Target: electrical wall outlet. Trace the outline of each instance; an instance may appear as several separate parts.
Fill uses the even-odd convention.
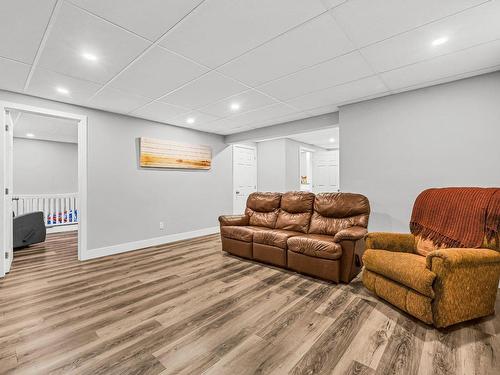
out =
[[[164,222],[162,221],[160,221],[159,224],[159,228],[160,230],[164,230],[165,228]]]

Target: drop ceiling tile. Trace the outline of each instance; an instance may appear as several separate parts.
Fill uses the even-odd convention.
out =
[[[168,33],[161,43],[165,47],[190,58],[196,61],[214,68],[303,22],[325,11],[326,7],[320,0],[269,0],[219,0],[217,1],[205,1],[185,19]]]
[[[34,72],[29,84],[27,91],[27,93],[33,95],[55,100],[57,101],[81,104],[89,99],[101,88],[101,85],[91,82],[78,79],[40,68],[37,68]],[[56,90],[59,88],[65,89],[69,92],[66,94],[60,93]]]
[[[170,123],[178,116],[184,113],[188,113],[190,111],[188,109],[171,105],[165,103],[157,102],[153,102],[148,104],[143,107],[136,110],[131,113],[133,115],[155,121],[159,122]]]
[[[327,106],[322,106],[309,109],[306,111],[309,115],[313,116],[317,116],[334,112],[336,112],[338,111],[338,107],[335,105],[325,105]]]
[[[327,8],[332,8],[338,6],[343,3],[349,0],[322,0],[322,1]]]
[[[9,58],[31,64],[33,61],[51,16],[56,0],[48,0],[44,1],[36,0],[16,0],[12,1],[0,1],[0,13],[2,17],[0,24],[0,35],[2,35],[2,39],[0,43],[0,56]]]
[[[137,95],[154,98],[162,96],[196,78],[209,70],[201,66],[159,47],[154,47],[143,55],[115,79],[110,84],[110,86],[119,89],[130,92]]]
[[[487,3],[437,22],[432,23],[411,31],[372,45],[361,50],[373,68],[379,72],[386,71],[449,53],[461,50],[482,43],[500,38],[500,0]],[[447,37],[448,42],[433,47],[432,42],[437,39]]]
[[[322,0],[326,7],[329,9],[339,6],[339,5],[344,3],[349,0]]]
[[[210,124],[211,131],[215,132],[219,134],[229,134],[236,131],[234,129],[241,126],[242,125],[235,120],[231,118],[222,118],[224,119],[219,119],[212,122]]]
[[[160,101],[193,109],[195,109],[235,94],[247,90],[247,87],[239,83],[216,72],[212,71],[159,99]]]
[[[63,3],[47,40],[39,61],[41,67],[77,78],[104,84],[120,71],[151,44],[139,37],[92,15],[68,3]],[[97,61],[89,61],[81,56],[85,53],[96,56]]]
[[[373,71],[360,54],[356,51],[340,57],[331,60],[271,82],[259,87],[260,90],[268,94],[281,100],[286,100],[319,90],[372,75]]]
[[[373,95],[384,93],[388,91],[385,85],[377,76],[373,76],[352,82],[318,91],[290,100],[287,103],[301,110],[305,111],[322,106],[335,105],[339,105],[346,102],[364,98]]]
[[[277,118],[285,116],[290,115],[297,112],[297,110],[287,105],[281,103],[277,103],[266,107],[261,108],[228,118],[228,120],[233,121],[240,125],[251,125],[256,124],[260,122]]]
[[[465,73],[500,65],[500,40],[492,42],[487,43],[461,51],[436,58],[387,72],[381,75],[384,81],[392,91],[402,88],[433,81]]]
[[[232,61],[218,69],[220,71],[252,86],[256,86],[299,70],[344,54],[354,49],[354,45],[346,36],[329,13],[325,13],[317,18],[298,27]]]
[[[202,112],[216,116],[221,117],[235,116],[239,113],[253,110],[262,107],[277,103],[278,102],[267,96],[254,90],[248,90],[246,91],[232,96],[198,109]],[[241,108],[236,112],[231,109],[231,104],[237,103]]]
[[[131,112],[139,108],[152,101],[152,99],[129,94],[109,87],[106,87],[96,95],[87,103],[93,107],[119,113],[126,113]]]
[[[100,0],[69,0],[73,3],[116,24],[121,26],[150,40],[154,41],[167,31],[191,11],[195,7],[203,1],[201,0],[109,0],[104,1]]]
[[[301,111],[295,111],[295,112],[282,116],[274,117],[270,119],[266,120],[258,121],[260,122],[252,123],[252,128],[262,128],[262,127],[285,123],[302,119],[309,117],[311,117],[309,114]]]
[[[379,41],[397,34],[464,10],[468,8],[482,3],[487,0],[415,0],[410,1],[392,0],[350,0],[331,10],[335,17],[353,42],[360,47]]]
[[[172,120],[172,124],[180,126],[185,127],[196,129],[202,126],[204,126],[218,119],[218,117],[206,114],[201,112],[196,111],[192,111],[179,116]],[[189,123],[187,119],[193,119],[195,123]]]
[[[19,92],[23,91],[25,82],[28,75],[30,71],[30,65],[7,59],[0,58],[0,89]]]

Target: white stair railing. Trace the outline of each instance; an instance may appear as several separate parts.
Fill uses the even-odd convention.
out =
[[[38,211],[43,211],[45,220],[45,225],[48,227],[72,224],[78,223],[78,193],[66,193],[64,194],[17,195],[13,195],[13,208],[15,216]]]

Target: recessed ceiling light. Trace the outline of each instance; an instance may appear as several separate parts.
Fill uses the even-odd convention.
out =
[[[230,106],[230,107],[232,111],[236,111],[240,109],[241,107],[242,106],[238,103],[232,103]]]
[[[329,142],[331,143],[335,142],[335,138],[329,138]]]
[[[57,86],[56,91],[61,94],[67,95],[69,94],[69,90],[63,87],[58,87]]]
[[[34,135],[33,133],[26,133],[26,136],[31,138],[35,136]]]
[[[187,118],[186,122],[189,124],[193,124],[195,123],[195,119],[192,117],[188,117],[190,118]]]
[[[446,37],[441,37],[436,39],[432,41],[432,45],[434,46],[438,46],[443,44],[447,42],[449,38],[445,36]]]
[[[92,61],[96,61],[98,60],[97,56],[91,53],[87,52],[83,52],[81,56],[87,60]]]

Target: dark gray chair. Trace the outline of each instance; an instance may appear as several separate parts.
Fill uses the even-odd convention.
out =
[[[46,237],[46,230],[43,212],[32,212],[14,217],[13,222],[13,247],[14,249],[27,246],[45,241]]]

